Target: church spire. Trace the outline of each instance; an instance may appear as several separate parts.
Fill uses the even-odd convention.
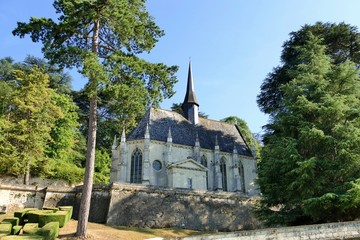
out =
[[[186,93],[182,107],[184,115],[184,117],[194,124],[197,124],[199,120],[198,113],[198,109],[199,105],[194,91],[194,85],[192,75],[192,71],[191,62],[189,62],[188,76]]]

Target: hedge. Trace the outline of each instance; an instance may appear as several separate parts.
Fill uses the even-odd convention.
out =
[[[20,231],[23,227],[24,226],[13,226],[12,230],[11,235],[19,235]]]
[[[59,206],[59,209],[63,211],[69,211],[69,213],[67,221],[68,222],[71,220],[73,212],[73,207],[71,206]]]
[[[55,240],[56,238],[59,234],[59,222],[50,222],[43,226],[38,232],[39,235],[44,236],[45,240]]]
[[[12,224],[10,223],[1,223],[0,226],[0,234],[6,234],[6,235],[11,233],[12,228]]]
[[[32,234],[36,234],[37,233],[39,224],[37,223],[28,223],[24,225],[23,230],[24,233]]]
[[[53,213],[53,210],[33,210],[35,211],[30,211],[27,213],[28,219],[28,223],[38,223],[39,221],[39,215],[51,213]]]
[[[58,222],[60,228],[64,226],[67,222],[68,216],[69,216],[69,212],[67,211],[59,211],[55,213],[48,213],[39,215],[39,226],[41,227],[51,222]]]
[[[10,235],[2,237],[1,236],[1,240],[45,240],[43,236],[35,235],[29,235],[23,234],[25,235]]]
[[[39,209],[36,208],[24,208],[24,209],[14,212],[14,217],[18,217],[19,219],[19,225],[24,225],[25,220],[28,218],[27,213],[30,211],[35,211]]]
[[[20,225],[19,224],[19,218],[15,217],[7,217],[3,219],[1,223],[1,224],[6,223],[11,223],[13,227],[14,226]]]

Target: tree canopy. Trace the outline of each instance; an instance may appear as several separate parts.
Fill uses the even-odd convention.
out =
[[[254,136],[252,132],[250,130],[245,120],[235,116],[230,116],[220,120],[221,121],[236,125],[239,129],[242,135],[242,136],[250,149],[257,155],[253,157],[261,158],[260,157],[260,151],[261,147],[260,144]]]
[[[282,109],[284,100],[283,99],[283,92],[281,86],[288,83],[294,78],[292,70],[301,62],[299,47],[303,46],[308,40],[308,32],[323,40],[322,44],[326,45],[325,52],[332,60],[335,65],[341,64],[349,60],[357,64],[360,64],[360,36],[357,27],[344,23],[337,24],[317,22],[316,24],[303,26],[300,30],[290,33],[290,39],[283,44],[283,48],[281,56],[281,65],[274,68],[272,72],[268,74],[267,78],[263,82],[261,86],[261,91],[258,97],[257,101],[260,108],[264,113],[272,115],[275,114]]]
[[[291,34],[291,40],[284,44],[283,60],[287,56],[285,65],[280,68],[285,80],[277,83],[275,90],[281,92],[281,98],[277,99],[278,103],[275,107],[266,108],[272,115],[270,123],[266,126],[265,145],[262,150],[258,174],[262,198],[257,208],[258,215],[270,225],[283,224],[293,225],[337,221],[352,220],[359,217],[360,151],[360,83],[358,66],[349,59],[356,58],[357,54],[344,50],[349,49],[348,42],[340,43],[347,46],[335,53],[331,47],[331,41],[320,37],[308,31],[301,31]],[[317,24],[313,27],[307,26],[303,30],[309,28],[336,27],[327,29],[333,31],[343,29],[347,34],[351,28],[346,24],[334,25],[328,25]],[[302,39],[302,44],[298,43],[289,50],[290,43],[296,39]],[[333,35],[334,45],[340,44],[339,39]],[[270,76],[278,76],[278,67]],[[351,41],[353,47],[357,47],[357,41]],[[359,37],[354,31],[350,36]],[[294,54],[290,57],[286,53],[289,51]],[[286,65],[291,62],[291,68]],[[269,82],[269,78],[264,81]]]

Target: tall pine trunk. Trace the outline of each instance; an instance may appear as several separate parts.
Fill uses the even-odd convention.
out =
[[[94,76],[96,74],[90,74],[91,76],[89,80],[91,90],[90,103],[89,124],[87,144],[86,166],[85,171],[84,183],[82,191],[81,203],[80,204],[78,222],[76,236],[81,237],[86,237],[88,221],[91,200],[93,180],[94,171],[95,153],[96,142],[97,120],[97,80]],[[92,52],[96,54],[98,53],[98,41],[99,21],[94,22],[94,27],[92,41]]]
[[[26,185],[29,185],[30,179],[30,160],[28,159],[25,166],[25,171],[23,183]]]

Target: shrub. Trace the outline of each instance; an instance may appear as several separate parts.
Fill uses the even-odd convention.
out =
[[[0,234],[10,235],[9,234],[11,233],[12,225],[11,223],[6,223],[2,222],[0,225]]]
[[[19,218],[15,217],[7,217],[3,219],[1,223],[3,223],[7,222],[12,224],[12,226],[15,226],[19,225]]]
[[[36,223],[28,223],[24,225],[23,230],[24,233],[32,234],[36,234],[38,231],[38,225],[40,224]]]
[[[64,226],[68,217],[69,212],[67,211],[59,211],[55,213],[51,213],[43,214],[39,215],[39,226],[41,227],[51,222],[58,222],[60,228]]]
[[[44,207],[41,209],[46,210],[53,210],[53,212],[56,212],[60,209],[56,207]]]
[[[24,209],[14,212],[14,217],[20,218],[19,219],[19,225],[24,225],[25,219],[26,221],[28,217],[27,214],[30,211],[34,211],[39,209],[35,208],[24,208]]]
[[[59,209],[63,211],[68,211],[68,215],[67,218],[66,223],[70,221],[71,220],[73,211],[73,207],[71,206],[59,206]]]
[[[39,215],[50,213],[53,213],[53,210],[36,210],[34,211],[29,211],[27,214],[29,224],[30,223],[38,223],[39,221]]]
[[[26,234],[22,235],[15,235],[9,236],[11,235],[7,236],[1,237],[1,240],[44,240],[44,237],[43,236],[35,235],[29,235]]]
[[[12,229],[11,234],[14,235],[19,235],[20,231],[22,228],[22,226],[13,226]]]
[[[59,222],[50,222],[43,226],[38,232],[39,235],[44,236],[45,240],[55,240],[56,238],[59,234]]]

